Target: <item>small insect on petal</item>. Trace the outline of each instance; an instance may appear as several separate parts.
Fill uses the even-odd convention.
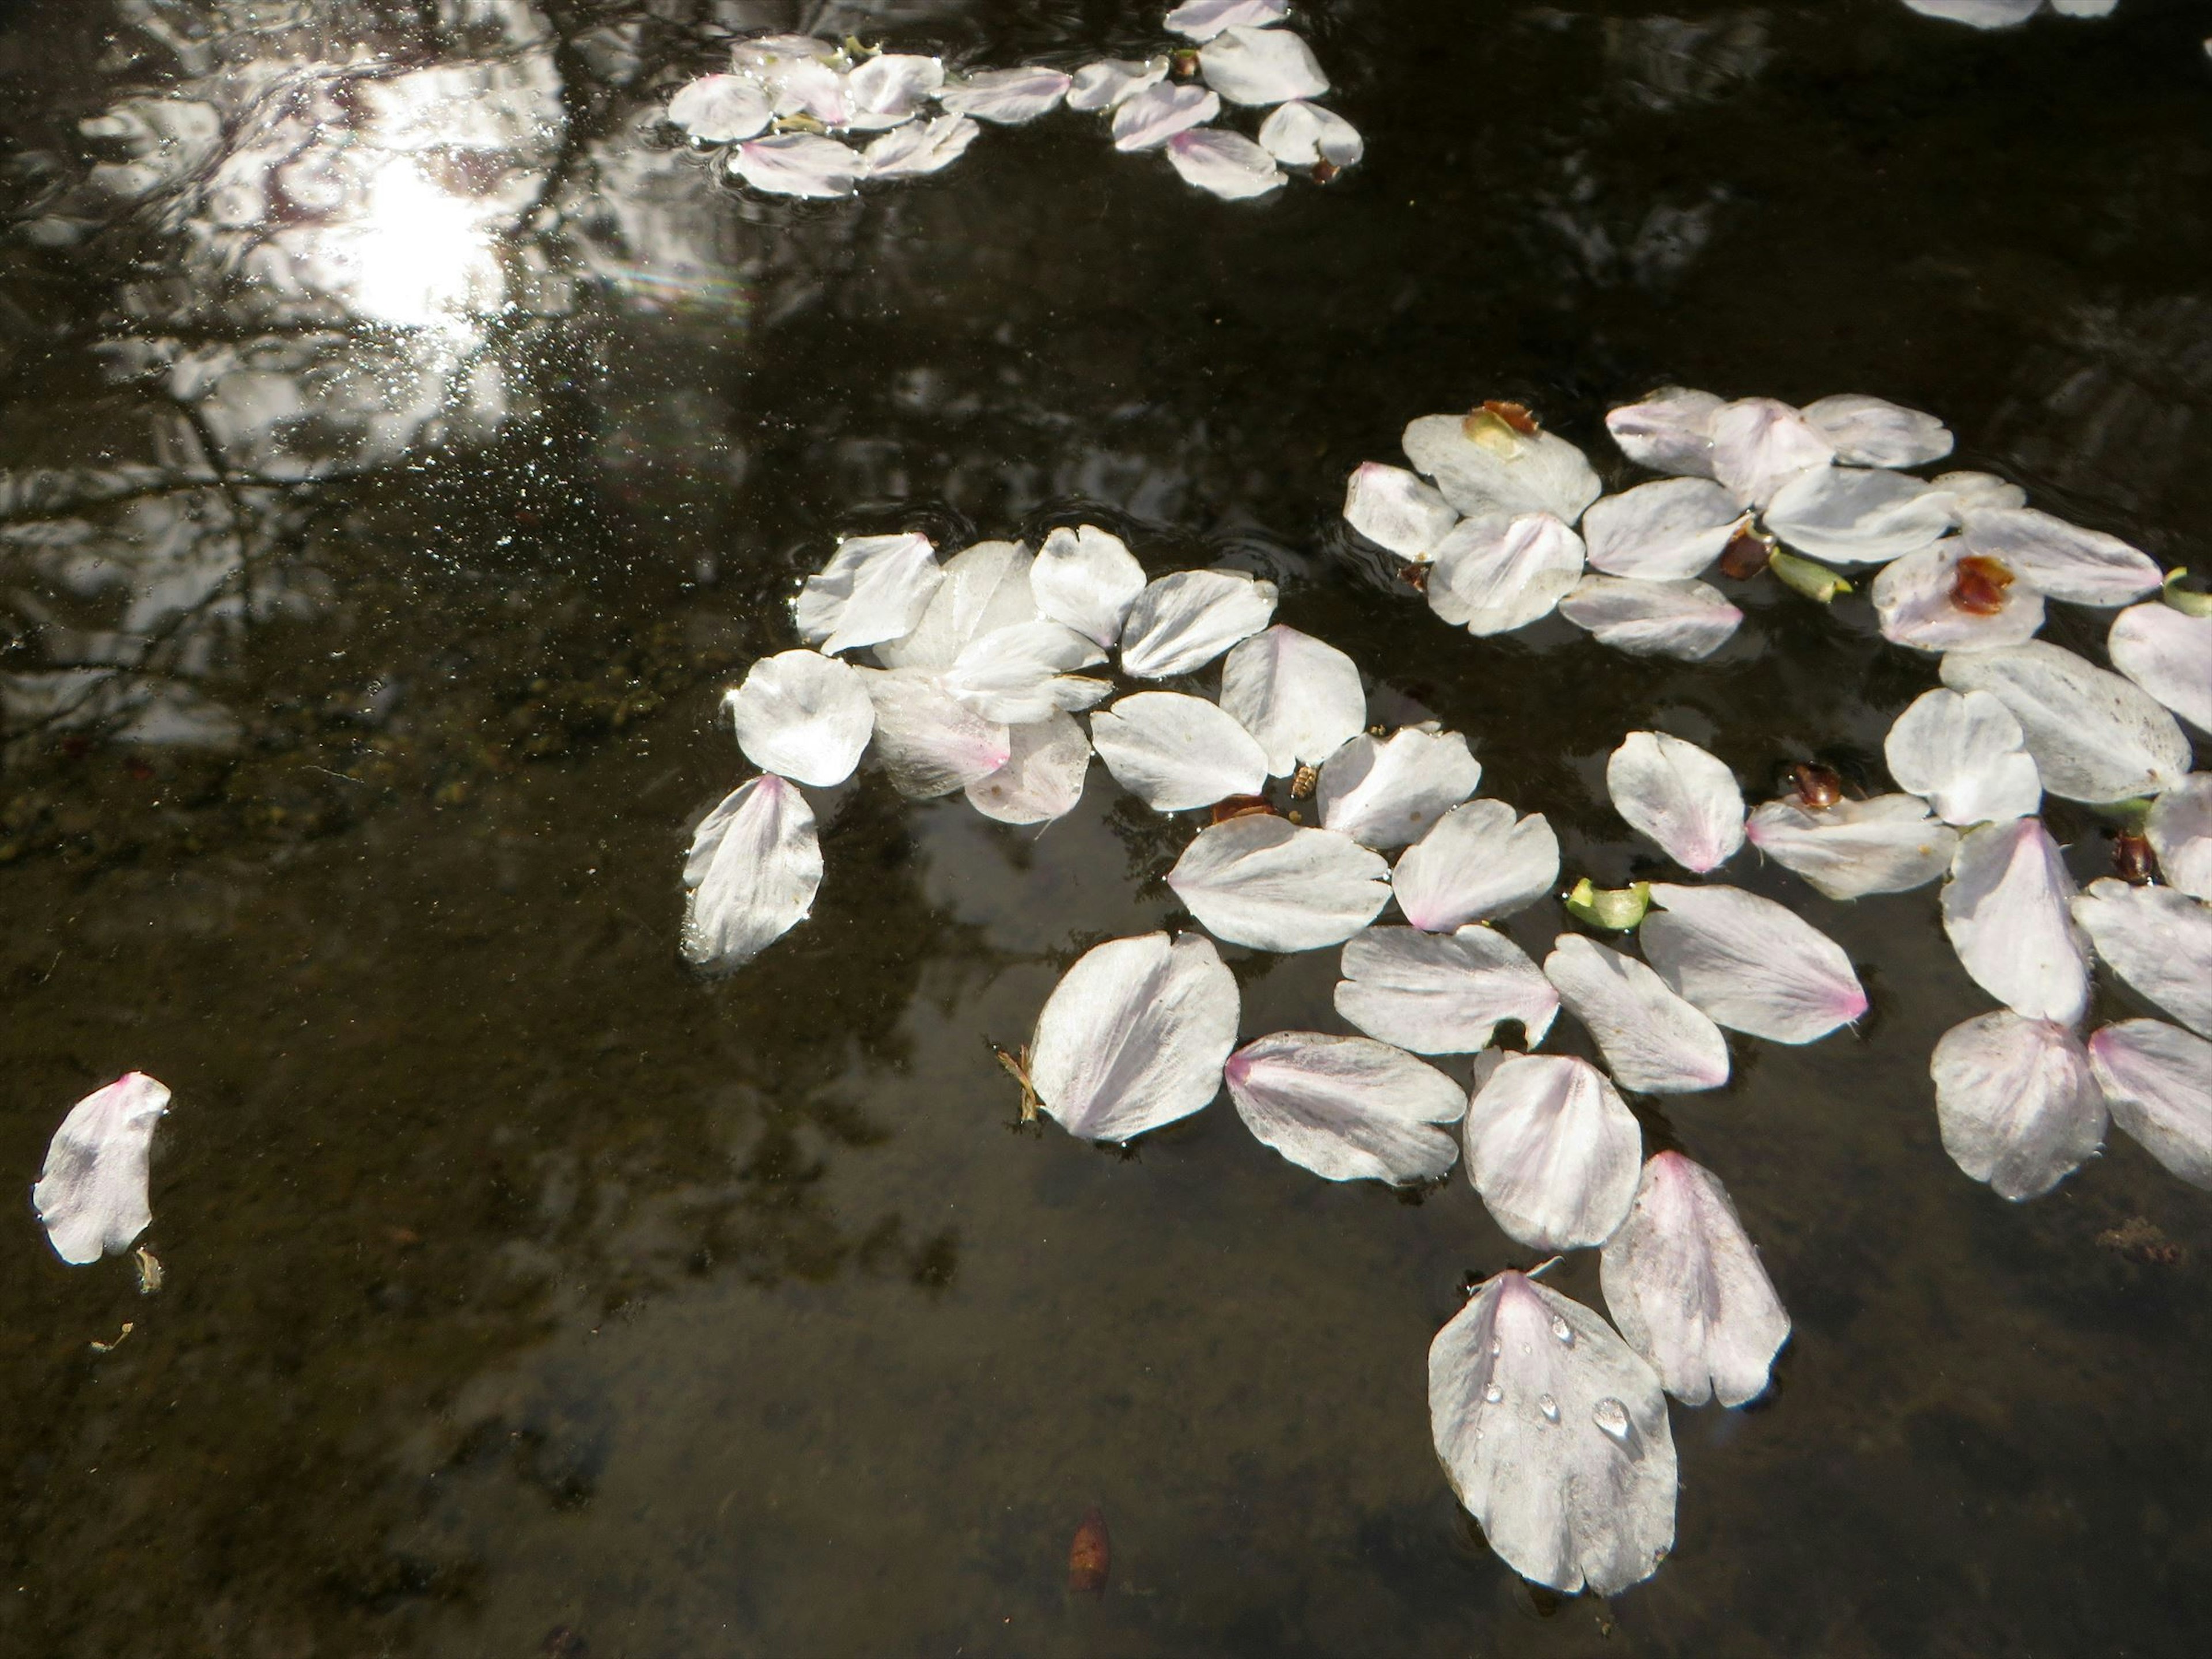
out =
[[[1086,1510],[1071,1543],[1068,1561],[1068,1588],[1072,1594],[1102,1594],[1107,1587],[1110,1567],[1110,1540],[1102,1510],[1095,1505]]]
[[[2140,834],[2122,831],[2112,837],[2112,857],[2114,873],[2121,879],[2132,884],[2142,885],[2151,883],[2158,878],[2157,858],[2148,838]]]
[[[1736,580],[1747,580],[1766,568],[1775,548],[1772,543],[1747,529],[1738,531],[1723,549],[1719,562],[1719,569],[1723,575]]]
[[[1319,775],[1319,767],[1310,763],[1299,765],[1293,776],[1291,787],[1291,794],[1294,799],[1310,799],[1315,793]]]
[[[1950,599],[1954,606],[1975,615],[1996,615],[2003,609],[2005,592],[2014,580],[2014,574],[1997,560],[1981,555],[1969,555],[1958,561]]]

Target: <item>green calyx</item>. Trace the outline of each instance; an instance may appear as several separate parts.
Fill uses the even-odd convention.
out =
[[[1808,598],[1826,605],[1838,595],[1852,592],[1852,585],[1829,567],[1777,548],[1770,556],[1767,568],[1785,586]]]
[[[1650,904],[1650,884],[1639,882],[1619,890],[1597,890],[1588,878],[1582,878],[1563,901],[1569,914],[1584,923],[1612,931],[1625,932],[1634,929],[1644,918]]]
[[[2212,593],[2185,588],[2180,584],[2189,574],[2186,567],[2174,568],[2166,578],[2161,591],[2161,598],[2166,605],[2189,616],[2198,617],[2212,616]]]

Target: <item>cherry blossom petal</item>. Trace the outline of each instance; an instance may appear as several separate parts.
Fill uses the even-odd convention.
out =
[[[1234,1046],[1240,1008],[1237,983],[1210,941],[1197,934],[1155,933],[1109,941],[1089,951],[1061,977],[1040,1012],[1030,1049],[1029,1073],[1043,1109],[1072,1133],[1085,1139],[1124,1142],[1200,1110],[1211,1102],[1221,1086],[1222,1068]]]
[[[2094,1034],[2087,1045],[2092,1067],[2113,1121],[2172,1173],[2192,1185],[2212,1189],[2212,1044],[2161,1021],[2145,1018],[2110,1024]]]
[[[988,541],[969,546],[943,562],[942,577],[919,621],[901,637],[878,643],[875,653],[885,667],[949,670],[975,640],[995,630],[1034,620],[1039,613],[1032,592],[1032,561],[1025,546],[1019,542]]]
[[[2212,899],[2212,775],[2195,773],[2160,796],[2150,809],[2143,830],[2157,856],[2162,878],[2178,890],[2199,899]]]
[[[1330,83],[1304,39],[1286,29],[1239,24],[1225,27],[1199,51],[1199,64],[1206,83],[1231,103],[1263,106],[1325,94]]]
[[[668,120],[685,129],[693,138],[708,143],[725,143],[750,138],[767,129],[773,116],[772,101],[766,89],[750,77],[717,73],[693,81],[682,88],[669,100]]]
[[[807,132],[787,132],[739,143],[730,154],[730,170],[751,187],[764,193],[813,198],[830,198],[850,195],[869,166],[858,150],[836,139]]]
[[[1571,526],[1601,492],[1601,483],[1580,449],[1551,433],[1522,434],[1496,416],[1480,410],[1468,416],[1437,415],[1417,418],[1405,428],[1401,446],[1415,469],[1435,480],[1445,499],[1462,514],[1481,518],[1504,518],[1544,512]]]
[[[1279,104],[1261,125],[1258,141],[1277,161],[1287,166],[1310,167],[1324,163],[1340,168],[1355,165],[1364,156],[1364,139],[1351,123],[1332,111],[1299,100]]]
[[[909,533],[842,538],[825,569],[806,580],[793,606],[800,636],[828,654],[899,639],[916,628],[944,576],[927,537]]]
[[[1678,1467],[1658,1376],[1592,1311],[1510,1269],[1491,1279],[1433,1340],[1429,1355],[1429,1397],[1433,1442],[1454,1490],[1500,1559],[1520,1576],[1569,1595],[1587,1587],[1600,1595],[1613,1595],[1653,1573],[1673,1547]]]
[[[1931,489],[1948,498],[1954,518],[1961,520],[1969,513],[1989,508],[2008,508],[2024,507],[2027,497],[2023,489],[1992,474],[1962,470],[1939,475],[1931,482]]]
[[[1869,1006],[1866,995],[1841,947],[1783,906],[1732,887],[1653,884],[1650,890],[1654,907],[1642,922],[1638,937],[1646,958],[1670,988],[1723,1026],[1779,1042],[1802,1045],[1860,1018]]]
[[[1693,1407],[1716,1399],[1723,1407],[1739,1407],[1759,1396],[1768,1386],[1772,1362],[1790,1334],[1790,1322],[1720,1180],[1680,1152],[1662,1152],[1645,1163],[1628,1218],[1603,1249],[1600,1270],[1606,1302],[1627,1343],[1655,1367],[1667,1391]]]
[[[842,126],[848,114],[845,77],[833,62],[839,50],[831,43],[809,36],[783,35],[739,42],[732,52],[733,68],[761,82],[768,90],[778,115],[805,114],[830,126]]]
[[[1481,768],[1470,754],[1464,735],[1407,726],[1385,741],[1364,733],[1347,743],[1322,766],[1315,799],[1323,824],[1376,849],[1387,850],[1420,839],[1448,811],[1471,794],[1480,781]]]
[[[1657,580],[1593,575],[1584,577],[1558,605],[1560,616],[1589,632],[1601,644],[1632,655],[1667,656],[1686,661],[1702,661],[1732,637],[1742,622],[1742,612],[1711,586],[1699,580]]]
[[[1984,508],[1966,514],[1960,537],[1971,553],[1994,558],[2051,599],[2102,608],[2124,605],[2158,591],[2164,575],[2158,565],[2142,552],[2115,537],[2076,526],[2033,508]]]
[[[50,1141],[40,1177],[31,1192],[34,1210],[58,1258],[70,1265],[86,1265],[127,1249],[151,1223],[149,1186],[150,1143],[159,1121],[167,1112],[172,1091],[146,1073],[131,1072],[79,1100],[67,1114]]]
[[[792,650],[755,662],[742,684],[726,694],[724,702],[741,750],[757,766],[805,785],[825,787],[841,783],[852,775],[875,726],[872,708],[860,675],[848,664],[812,651]]]
[[[1728,404],[1712,416],[1712,474],[1745,505],[1765,507],[1786,483],[1809,469],[1827,465],[1834,459],[1834,448],[1790,406],[1770,398],[1747,398]]]
[[[1031,824],[1049,822],[1065,815],[1079,801],[1092,751],[1087,735],[1070,715],[1055,710],[1040,721],[1008,727],[1009,757],[995,773],[965,787],[966,799],[986,817],[1010,824]]]
[[[1727,1041],[1715,1022],[1674,993],[1644,963],[1606,948],[1579,934],[1562,933],[1542,968],[1559,992],[1564,1006],[1591,1031],[1619,1087],[1640,1092],[1672,1094],[1698,1092],[1723,1086],[1731,1073]]]
[[[2212,908],[2170,887],[2136,887],[2107,878],[2095,881],[2073,904],[2073,916],[2087,933],[2097,953],[2124,982],[2201,1035],[2212,1036]]]
[[[1136,596],[1128,611],[1121,635],[1121,665],[1126,672],[1141,678],[1165,678],[1190,672],[1270,624],[1277,599],[1275,584],[1240,572],[1216,568],[1180,571],[1152,581]]]
[[[2191,766],[2191,746],[2169,714],[2130,680],[2094,666],[2069,651],[2039,641],[2002,649],[1951,653],[1942,660],[1942,683],[1958,691],[1986,690],[2003,702],[2021,724],[2027,750],[2035,760],[2045,790],[2062,798],[2090,802],[2118,801],[2157,792],[2185,776]]]
[[[1497,919],[1526,907],[1549,892],[1559,876],[1559,852],[1556,836],[1543,814],[1517,817],[1513,808],[1501,800],[1479,799],[1450,808],[1400,860],[1392,878],[1396,896],[1409,921],[1424,932],[1451,932],[1473,921]]]
[[[2108,635],[2107,649],[2112,665],[2161,704],[2203,732],[2212,732],[2212,617],[2194,617],[2163,603],[2154,602],[2129,607],[2115,618]]]
[[[1883,563],[1934,544],[1952,527],[1950,500],[1920,480],[1892,471],[1841,466],[1815,466],[1800,472],[1778,487],[1764,516],[1766,526],[1785,543],[1802,552],[1832,563]]]
[[[1240,133],[1202,126],[1178,133],[1169,140],[1164,149],[1170,164],[1185,182],[1227,200],[1254,199],[1281,186],[1285,178],[1265,149]]]
[[[850,70],[845,76],[846,118],[842,125],[850,131],[877,131],[896,126],[915,118],[924,102],[940,90],[945,76],[939,59],[921,55],[885,52],[866,60]]]
[[[2023,23],[2040,8],[2041,0],[1904,0],[1908,8],[1926,16],[1966,24],[1980,29],[1998,29]]]
[[[1071,672],[1104,662],[1106,653],[1085,636],[1054,621],[1033,620],[994,629],[972,640],[942,678],[945,690],[988,719],[1009,725],[1039,722],[1055,710],[1068,712],[1090,708],[1112,691],[1109,682],[1077,676]]]
[[[1093,744],[1115,780],[1157,811],[1170,811],[1208,805],[1231,796],[1257,794],[1267,777],[1267,756],[1257,741],[1228,714],[1212,702],[1181,693],[1146,692],[1124,696],[1090,717]]]
[[[1956,692],[1939,688],[1923,694],[1898,718],[1885,739],[1885,757],[1893,777],[1904,788],[1927,799],[1939,817],[1957,826],[2028,816],[2039,811],[2043,788],[2033,757],[2027,753],[2020,725],[2002,702],[1985,691]]]
[[[1865,800],[1841,800],[1830,808],[1808,809],[1793,798],[1769,802],[1753,811],[1747,823],[1747,837],[1769,857],[1799,875],[1827,897],[1845,901],[1875,894],[1908,891],[1938,879],[1949,867],[1959,840],[1956,831],[1929,814],[1928,805],[1915,794],[1892,794]]]
[[[1068,74],[1045,67],[1033,66],[981,70],[947,82],[939,94],[939,102],[947,112],[1000,125],[1024,125],[1048,112],[1061,102],[1073,82]]]
[[[964,116],[944,115],[898,127],[872,142],[862,153],[868,178],[879,179],[925,176],[937,172],[963,155],[981,131],[976,123]]]
[[[1258,1039],[1230,1056],[1224,1071],[1232,1103],[1256,1138],[1296,1164],[1332,1181],[1372,1179],[1399,1184],[1436,1179],[1447,1173],[1459,1154],[1455,1128],[1467,1112],[1467,1097],[1454,1080],[1401,1049],[1368,1038],[1307,1032],[1285,1032]]]
[[[1460,517],[1435,487],[1407,469],[1371,462],[1358,466],[1349,479],[1343,517],[1354,530],[1387,550],[1409,560],[1426,559]]]
[[[1661,389],[1638,403],[1613,409],[1606,415],[1607,427],[1625,454],[1637,463],[1671,475],[1713,477],[1713,422],[1726,403],[1711,393],[1678,387]]]
[[[1432,611],[1443,619],[1481,637],[1510,631],[1546,617],[1580,580],[1584,564],[1582,540],[1560,519],[1539,511],[1502,521],[1495,518],[1463,520],[1437,546],[1425,593]]]
[[[1038,615],[1073,628],[1103,646],[1113,646],[1120,638],[1130,609],[1146,585],[1142,568],[1119,538],[1095,526],[1085,524],[1073,530],[1059,528],[1048,534],[1029,575]]]
[[[2030,817],[1986,824],[1968,831],[1960,842],[1942,897],[1942,923],[1962,966],[1982,988],[2024,1018],[2046,1019],[2068,1026],[2078,1022],[2087,1007],[2089,963],[2085,942],[2068,908],[2076,890],[2058,848],[2039,818]]]
[[[1953,537],[1909,553],[1886,566],[1875,577],[1870,593],[1883,636],[1896,643],[1931,653],[1998,648],[2026,643],[2045,625],[2045,610],[2043,594],[2029,583],[2016,580],[2002,590],[1999,610],[1992,614],[1972,611],[1959,605],[1954,598],[1960,560],[1969,552],[1964,542]]]
[[[2082,1044],[2065,1026],[2003,1011],[1970,1019],[1948,1030],[1934,1048],[1929,1068],[1936,1090],[1939,1126],[1945,1149],[1962,1170],[2009,1200],[2027,1200],[2048,1192],[2102,1147],[2107,1109]]]
[[[1378,855],[1335,831],[1297,827],[1270,814],[1250,814],[1207,827],[1191,842],[1166,880],[1199,922],[1220,939],[1281,953],[1344,943],[1371,921],[1389,899],[1388,867]]]
[[[1631,826],[1658,843],[1669,857],[1687,869],[1701,873],[1717,867],[1740,849],[1744,838],[1745,805],[1734,775],[1723,763],[1695,744],[1665,733],[1633,731],[1608,757],[1606,783],[1614,806]]]
[[[859,670],[875,709],[874,754],[901,794],[917,799],[932,799],[981,781],[1002,768],[1012,756],[1011,740],[1006,725],[987,718],[951,694],[941,677],[927,670]]]
[[[1471,1179],[1501,1228],[1521,1243],[1540,1249],[1570,1249],[1601,1244],[1625,1218],[1635,1192],[1642,1156],[1640,1128],[1611,1082],[1590,1063],[1570,1055],[1509,1055],[1480,1085],[1470,1105],[1466,1123],[1467,1166]]]
[[[1086,112],[1114,109],[1136,94],[1164,81],[1170,67],[1170,59],[1162,55],[1141,61],[1114,59],[1100,60],[1077,70],[1065,100],[1069,108]]]
[[[1215,94],[1194,85],[1164,83],[1152,86],[1122,101],[1115,111],[1110,127],[1116,150],[1133,153],[1159,148],[1175,135],[1213,120],[1221,112],[1220,98]]]
[[[1288,11],[1287,0],[1187,0],[1170,11],[1164,20],[1166,28],[1200,41],[1211,40],[1227,28],[1241,26],[1265,27],[1283,18]]]
[[[1224,660],[1220,706],[1257,739],[1267,754],[1270,775],[1287,777],[1302,763],[1319,765],[1365,728],[1366,701],[1357,665],[1340,650],[1279,623],[1237,644]]]
[[[812,812],[798,787],[773,773],[744,783],[708,813],[694,833],[682,878],[689,892],[681,947],[685,958],[697,965],[731,969],[748,961],[809,915],[824,869]]]
[[[1334,1001],[1339,1015],[1372,1036],[1420,1054],[1474,1053],[1488,1046],[1498,1020],[1519,1021],[1529,1045],[1543,1040],[1559,1006],[1559,992],[1512,940],[1488,927],[1472,924],[1450,933],[1427,933],[1411,927],[1372,926],[1356,934],[1344,947]]]
[[[1603,497],[1587,508],[1582,528],[1591,567],[1614,575],[1657,580],[1692,578],[1701,574],[1723,550],[1745,518],[1730,493],[1708,478],[1670,477],[1645,483],[1618,495]]]
[[[1952,453],[1954,436],[1935,416],[1864,394],[1839,394],[1816,400],[1802,410],[1804,421],[1834,447],[1838,460],[1854,465],[1883,468],[1912,467],[1937,460]]]

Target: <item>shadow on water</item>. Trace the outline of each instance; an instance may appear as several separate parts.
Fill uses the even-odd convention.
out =
[[[676,960],[677,860],[690,825],[738,775],[714,699],[745,661],[790,642],[784,599],[839,532],[921,525],[946,544],[1087,519],[1119,528],[1155,570],[1218,558],[1281,582],[1284,617],[1353,652],[1382,719],[1440,718],[1472,733],[1491,792],[1552,817],[1573,873],[1613,884],[1656,867],[1606,806],[1601,762],[1626,727],[1655,723],[1714,748],[1753,786],[1814,755],[1871,784],[1889,720],[1931,680],[1848,600],[1830,617],[1753,583],[1740,637],[1699,668],[1603,656],[1561,623],[1487,642],[1445,631],[1336,522],[1345,475],[1420,412],[1519,397],[1620,477],[1601,410],[1664,380],[1797,398],[1863,389],[1941,412],[1978,465],[2176,564],[2212,508],[2205,307],[2212,112],[2198,15],[2171,0],[1984,37],[1873,0],[1814,8],[1302,7],[1369,159],[1328,187],[1222,204],[1064,118],[986,139],[937,179],[803,207],[738,195],[654,122],[664,96],[743,30],[817,24],[989,64],[1146,50],[1152,13],[1118,5],[416,4],[32,0],[0,17],[0,874],[9,1091],[0,1164],[27,1182],[67,1101],[131,1066],[175,1088],[153,1190],[166,1289],[142,1300],[124,1262],[64,1270],[22,1221],[0,1288],[0,1468],[9,1510],[0,1647],[52,1656],[400,1654],[2197,1654],[2209,1633],[2203,1206],[2124,1139],[2048,1200],[2010,1207],[1957,1174],[1936,1139],[1924,1062],[1936,1035],[1983,1005],[1945,951],[1928,893],[1831,905],[1754,868],[1863,964],[1874,1018],[1812,1050],[1741,1047],[1730,1089],[1668,1104],[1667,1135],[1724,1176],[1796,1320],[1775,1397],[1748,1413],[1676,1413],[1685,1477],[1674,1559],[1610,1608],[1522,1587],[1456,1510],[1428,1448],[1421,1355],[1466,1277],[1519,1259],[1460,1181],[1417,1203],[1315,1182],[1255,1145],[1222,1104],[1121,1156],[1023,1129],[986,1039],[1018,1045],[1059,969],[1087,943],[1179,915],[1160,880],[1186,833],[1093,784],[1081,811],[1039,837],[861,781],[823,799],[828,878],[816,915],[747,971],[699,981]],[[1328,954],[1237,963],[1250,1033],[1334,1024]],[[1067,1538],[1094,1502],[1111,1521],[1113,1580],[1097,1601],[1065,1593]],[[2084,875],[2105,855],[2088,820],[2060,822]],[[1511,924],[1533,949],[1560,923],[1547,904]],[[1598,1301],[1587,1255],[1554,1282]]]

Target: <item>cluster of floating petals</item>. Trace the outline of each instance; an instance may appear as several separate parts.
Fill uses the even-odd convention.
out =
[[[133,1071],[85,1097],[70,1110],[51,1139],[41,1174],[31,1194],[33,1208],[57,1255],[67,1264],[84,1265],[128,1249],[152,1221],[149,1190],[151,1142],[156,1126],[167,1110],[171,1091],[151,1077]]]
[[[1070,73],[1042,64],[959,72],[931,56],[876,51],[804,35],[763,35],[737,44],[729,71],[701,76],[676,91],[667,105],[667,118],[702,145],[726,146],[730,173],[762,193],[815,199],[849,196],[866,182],[917,178],[939,172],[966,153],[984,125],[1023,125],[1060,108],[1104,115],[1116,150],[1160,153],[1188,183],[1229,200],[1265,195],[1285,183],[1286,169],[1322,180],[1361,159],[1364,142],[1348,121],[1311,100],[1328,93],[1329,81],[1304,39],[1282,24],[1285,5],[1241,3],[1175,9],[1165,26],[1198,45],[1140,60],[1101,59]],[[1254,137],[1217,125],[1226,106],[1267,112]]]

